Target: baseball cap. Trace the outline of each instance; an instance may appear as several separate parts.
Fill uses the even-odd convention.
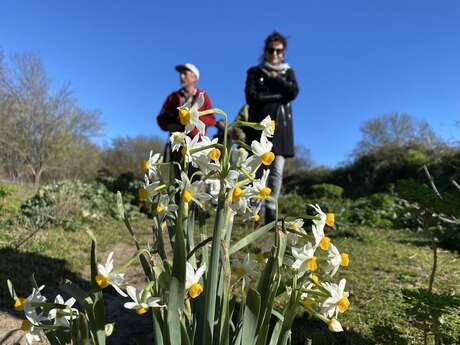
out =
[[[200,74],[198,68],[194,65],[190,63],[186,63],[184,64],[180,64],[175,66],[175,69],[179,72],[183,71],[185,68],[185,70],[189,70],[195,74],[198,80],[200,76]]]

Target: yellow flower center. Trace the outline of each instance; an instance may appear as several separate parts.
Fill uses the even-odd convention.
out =
[[[148,171],[148,170],[150,167],[150,162],[146,160],[141,160],[141,170],[144,172]]]
[[[346,253],[341,253],[341,266],[346,267],[350,266],[349,265],[349,255]]]
[[[271,188],[267,187],[263,187],[265,188],[262,188],[259,194],[259,196],[263,199],[265,199],[270,196],[271,192],[272,192]]]
[[[317,270],[317,258],[314,256],[307,260],[306,260],[305,264],[307,269],[311,272],[316,272]]]
[[[326,225],[330,227],[333,227],[335,223],[335,214],[333,213],[327,213],[326,218]]]
[[[244,277],[243,276],[247,275],[248,272],[247,272],[246,268],[242,266],[239,266],[234,269],[234,270],[236,274],[240,277]]]
[[[259,221],[260,219],[260,215],[258,214],[254,215],[252,218],[253,222],[255,222],[255,223]]]
[[[319,277],[315,274],[312,274],[312,276],[310,278],[312,282],[316,285],[318,285],[319,281]]]
[[[272,152],[266,152],[260,156],[260,159],[263,164],[267,166],[271,165],[271,164],[275,158],[275,154]]]
[[[215,148],[211,150],[209,154],[209,157],[211,160],[218,161],[221,155],[221,153],[219,149]]]
[[[232,201],[236,201],[240,198],[243,193],[242,189],[238,187],[235,187],[232,194]]]
[[[191,118],[191,116],[190,112],[188,108],[182,108],[180,109],[179,110],[179,119],[181,124],[185,126],[186,125],[190,122]]]
[[[200,295],[203,291],[203,287],[202,285],[198,283],[194,283],[189,289],[188,292],[191,298],[194,299]]]
[[[148,310],[148,308],[143,307],[140,307],[136,308],[136,313],[139,315],[145,314]]]
[[[307,308],[311,308],[314,304],[314,300],[313,300],[310,298],[304,298],[302,302],[303,306]]]
[[[183,201],[187,203],[191,201],[193,196],[192,192],[187,190],[185,190],[182,195],[182,197]]]
[[[96,282],[101,289],[102,289],[106,288],[109,284],[109,283],[107,279],[104,275],[98,274],[97,274],[95,278]]]
[[[271,126],[273,130],[274,131],[275,131],[276,125],[274,120],[271,121]]]
[[[350,303],[348,299],[344,294],[341,299],[338,301],[337,305],[340,313],[344,313],[349,307]]]
[[[26,303],[26,299],[24,298],[18,298],[15,300],[14,309],[18,311],[22,311],[24,308]]]
[[[29,330],[31,325],[30,321],[26,320],[23,320],[20,328],[21,330],[26,332],[27,331]]]
[[[164,206],[165,205],[159,204],[158,205],[156,208],[156,213],[159,214],[163,213],[166,209]]]
[[[149,194],[147,190],[148,189],[142,188],[140,188],[138,193],[139,195],[139,199],[142,200],[147,200],[149,196]]]
[[[328,250],[328,249],[330,245],[330,238],[326,236],[322,238],[319,245],[322,250]]]

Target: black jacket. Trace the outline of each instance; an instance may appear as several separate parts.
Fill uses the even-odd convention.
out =
[[[288,69],[286,73],[273,77],[269,75],[259,67],[253,67],[248,70],[245,91],[246,101],[249,106],[249,121],[254,122],[260,122],[269,114],[276,124],[274,136],[272,139],[274,153],[280,155],[287,157],[294,157],[294,143],[292,123],[292,110],[290,102],[295,99],[299,91],[294,72],[292,69]],[[250,145],[253,140],[260,140],[261,131],[249,128],[245,128],[246,136],[246,142]]]

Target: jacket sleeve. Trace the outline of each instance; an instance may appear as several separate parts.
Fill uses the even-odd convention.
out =
[[[214,114],[208,114],[210,115],[205,115],[200,117],[200,120],[205,123],[206,128],[209,127],[215,126],[216,122],[216,120]],[[198,111],[202,111],[212,109],[212,104],[210,99],[207,93],[204,93],[204,102],[202,106]]]
[[[293,69],[289,69],[284,76],[282,75],[275,78],[274,79],[279,89],[283,96],[283,101],[288,102],[294,100],[297,96],[299,92],[298,84],[297,83]]]
[[[251,104],[264,103],[275,102],[280,101],[283,97],[283,95],[279,93],[272,93],[262,92],[257,89],[257,76],[254,69],[250,68],[248,71],[245,90],[246,103]]]
[[[169,125],[173,124],[180,125],[177,118],[178,113],[177,109],[173,109],[174,107],[173,95],[169,95],[163,105],[157,117],[157,122],[160,128],[164,131],[169,131]]]

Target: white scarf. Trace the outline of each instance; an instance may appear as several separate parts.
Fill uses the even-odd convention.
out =
[[[271,64],[268,62],[264,62],[258,66],[262,69],[265,73],[270,74],[270,72],[274,71],[281,74],[285,74],[288,69],[290,69],[290,65],[288,63],[284,63],[273,65],[275,64]]]

